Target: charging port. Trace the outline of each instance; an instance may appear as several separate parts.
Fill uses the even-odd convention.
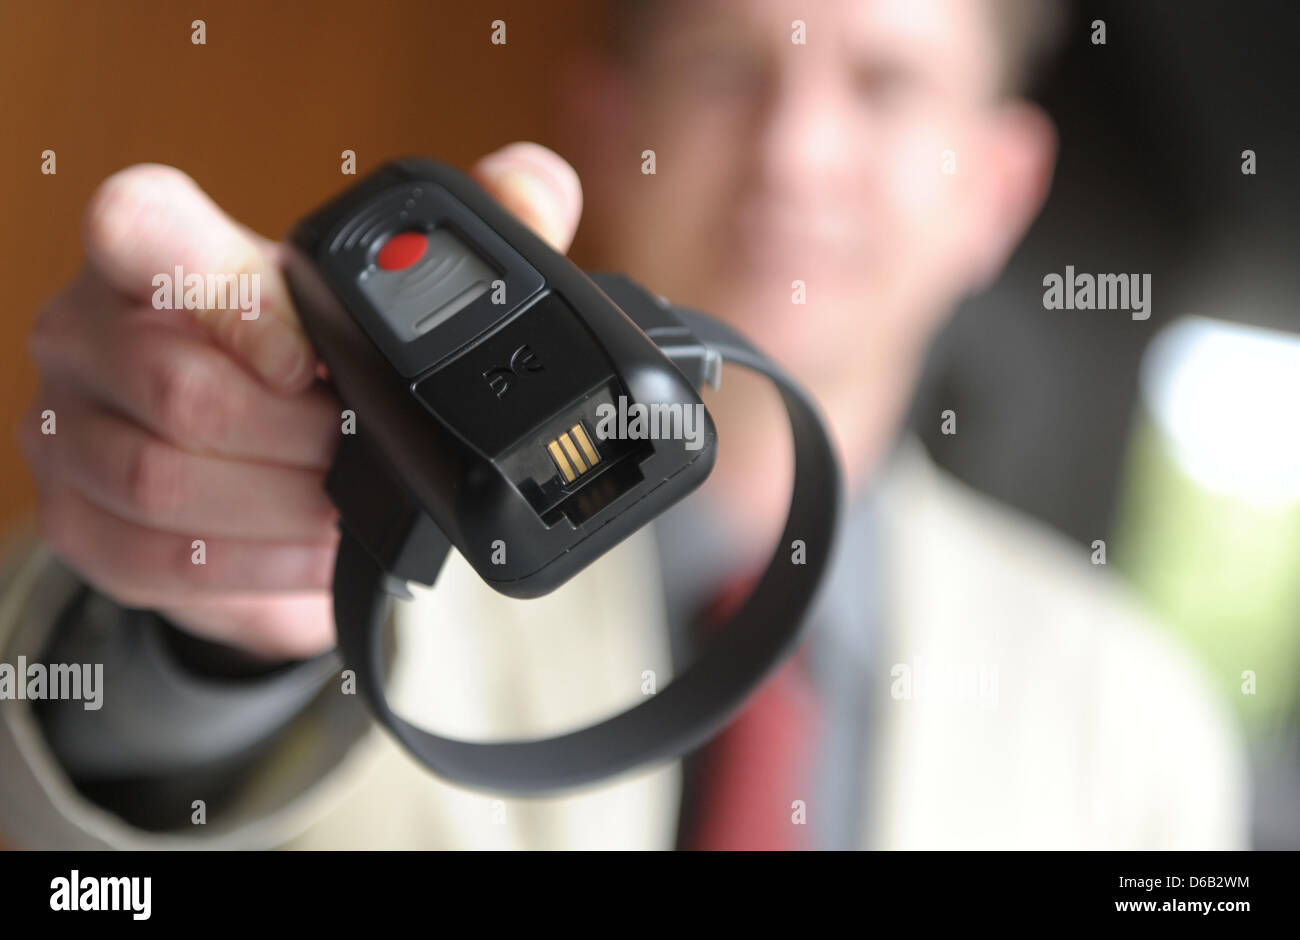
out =
[[[615,383],[604,383],[551,419],[538,433],[517,443],[502,461],[509,476],[548,528],[565,519],[573,526],[579,526],[644,481],[639,464],[654,452],[651,442],[619,439],[600,440],[589,430],[597,424],[597,407],[614,402],[622,391]]]

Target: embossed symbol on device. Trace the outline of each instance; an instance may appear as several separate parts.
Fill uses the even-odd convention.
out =
[[[542,363],[526,343],[514,351],[507,366],[489,369],[482,373],[498,399],[502,399],[513,386],[513,379],[527,372],[536,372],[544,370]]]

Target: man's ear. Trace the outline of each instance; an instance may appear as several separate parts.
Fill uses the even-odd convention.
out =
[[[988,174],[981,189],[975,249],[976,255],[971,287],[982,290],[995,280],[1044,204],[1049,190],[1056,158],[1058,138],[1054,124],[1043,110],[1027,101],[1014,100],[997,106],[990,119],[987,169]]]

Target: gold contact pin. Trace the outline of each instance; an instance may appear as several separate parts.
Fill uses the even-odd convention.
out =
[[[583,427],[580,423],[574,425],[570,430],[573,437],[578,443],[589,465],[593,466],[599,462],[600,458],[587,435]]]
[[[547,444],[547,449],[566,482],[571,482],[599,462],[601,458],[582,425],[579,422]]]
[[[573,465],[577,470],[579,474],[584,473],[588,469],[570,435],[567,431],[566,433],[560,435],[559,440]]]
[[[571,482],[577,478],[575,474],[558,442],[559,441],[553,440],[547,446],[550,453],[553,459],[559,468],[566,482]]]

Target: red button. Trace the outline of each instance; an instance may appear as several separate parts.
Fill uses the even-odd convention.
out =
[[[427,246],[427,236],[421,232],[403,232],[392,237],[383,245],[375,259],[379,267],[388,271],[401,271],[413,265],[423,256]]]

